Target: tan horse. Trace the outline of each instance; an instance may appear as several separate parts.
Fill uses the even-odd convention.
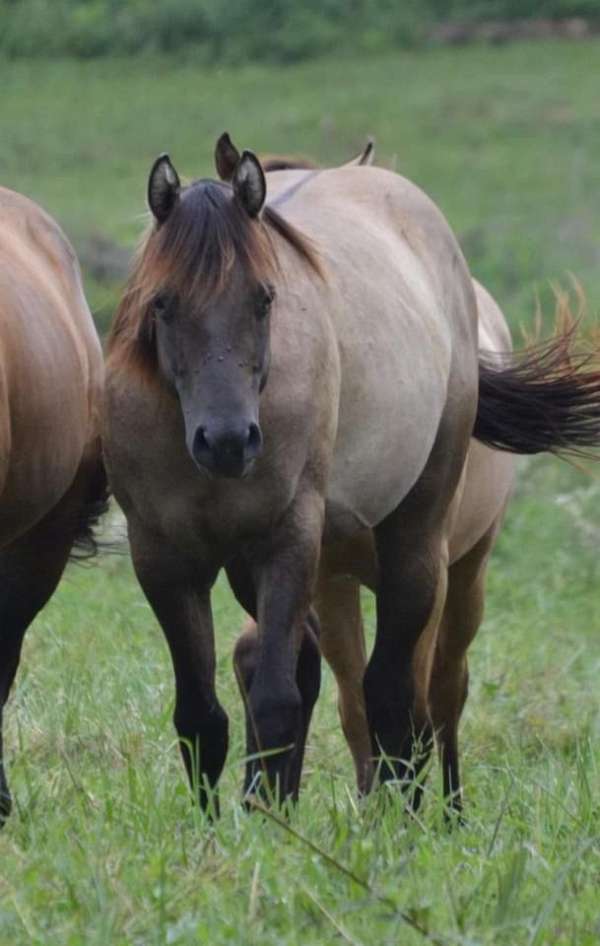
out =
[[[313,603],[319,553],[373,528],[378,560],[376,642],[363,681],[372,754],[384,757],[382,778],[403,778],[419,736],[430,727],[427,711],[414,686],[412,667],[423,635],[438,625],[446,601],[451,535],[471,436],[523,452],[596,444],[600,429],[600,379],[556,357],[550,366],[536,354],[523,365],[492,366],[478,358],[476,300],[471,277],[457,243],[441,213],[417,187],[391,172],[369,167],[273,172],[267,180],[256,156],[221,147],[216,148],[222,182],[203,179],[183,188],[167,155],[156,160],[147,186],[153,224],[143,243],[112,330],[107,367],[105,445],[112,487],[127,516],[134,568],[170,645],[176,680],[175,721],[188,771],[204,805],[219,776],[228,750],[228,723],[215,691],[215,659],[210,590],[222,566],[241,605],[259,621],[258,658],[245,678],[248,747],[247,790],[261,778],[282,796],[297,795],[306,732],[319,685],[319,659]]]
[[[0,821],[10,813],[10,797],[2,763],[1,714],[17,669],[23,637],[29,624],[51,596],[61,576],[74,543],[87,554],[93,550],[92,526],[106,502],[106,480],[102,464],[99,439],[100,402],[103,379],[102,353],[92,319],[83,294],[79,268],[74,252],[55,222],[30,200],[0,187]]]
[[[438,742],[444,782],[444,794],[458,810],[461,806],[458,742],[458,724],[466,698],[468,678],[467,651],[482,621],[487,563],[511,493],[514,474],[514,456],[488,448],[473,439],[465,462],[464,481],[449,542],[448,590],[440,624],[421,637],[413,658],[416,696],[432,723]],[[334,672],[338,688],[338,707],[343,729],[354,760],[358,789],[363,794],[370,789],[373,778],[373,756],[363,689],[367,655],[360,603],[360,585],[377,590],[377,563],[373,533],[366,530],[346,541],[326,547],[321,554],[314,604],[320,621],[320,650]],[[512,347],[509,331],[500,309],[483,287],[474,280],[479,316],[479,343],[481,350],[507,352]],[[250,620],[235,648],[234,663],[238,680],[242,681],[258,658],[257,624]]]
[[[444,782],[444,794],[456,809],[461,808],[462,794],[459,771],[458,724],[466,698],[468,679],[467,650],[482,621],[487,564],[511,492],[515,458],[472,440],[465,465],[464,484],[449,545],[448,591],[440,626],[423,636],[414,657],[415,688],[436,731]],[[314,601],[320,624],[320,649],[334,672],[338,688],[338,706],[343,730],[354,760],[358,789],[363,794],[370,789],[373,778],[373,756],[362,683],[368,662],[360,602],[361,584],[375,592],[377,584],[377,565],[373,534],[369,531],[322,550]],[[512,346],[509,329],[500,309],[486,290],[474,279],[479,319],[478,332],[480,349],[489,352],[509,352]],[[256,623],[250,619],[234,651],[234,667],[245,697],[243,679],[251,673],[258,657],[259,642]],[[280,156],[263,158],[263,167],[270,171],[315,169],[319,166],[308,159]],[[374,159],[374,142],[370,138],[362,152],[349,165],[368,166]]]

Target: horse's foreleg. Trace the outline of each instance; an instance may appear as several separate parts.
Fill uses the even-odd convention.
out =
[[[305,622],[297,660],[296,673],[296,682],[302,699],[301,723],[291,762],[288,783],[288,792],[293,802],[298,800],[306,743],[313,711],[320,691],[321,679],[321,653],[319,645],[319,624],[315,612],[311,610]]]
[[[80,475],[62,501],[30,531],[0,552],[0,826],[10,813],[11,801],[3,763],[2,720],[3,709],[18,668],[22,643],[26,630],[54,592],[67,563],[74,537],[85,484],[85,477]]]
[[[129,533],[133,562],[138,579],[164,632],[170,651],[175,675],[176,695],[174,722],[180,741],[181,752],[191,786],[204,810],[209,806],[211,790],[215,787],[224,765],[228,746],[228,719],[217,698],[215,687],[215,653],[210,591],[218,570],[215,563],[197,554],[184,561],[180,551],[136,522],[129,521]],[[214,807],[218,810],[218,798],[214,794]]]
[[[36,610],[23,609],[23,605],[19,606],[19,602],[27,598],[27,587],[20,591],[18,584],[14,584],[8,576],[3,555],[0,561],[0,827],[10,814],[12,803],[6,777],[3,758],[3,710],[18,667],[22,642],[26,629],[35,616]]]
[[[321,663],[319,643],[319,624],[315,613],[311,610],[304,624],[296,669],[296,681],[302,700],[301,728],[294,752],[294,759],[290,778],[289,793],[295,801],[298,797],[304,752],[313,710],[319,693],[321,677]],[[233,660],[236,677],[246,712],[247,744],[251,745],[253,738],[253,723],[248,710],[248,697],[259,658],[260,647],[259,630],[254,619],[248,621],[235,646]],[[240,557],[228,563],[227,573],[232,589],[239,603],[255,618],[257,605],[255,589],[251,570]],[[250,780],[253,776],[251,768],[247,766],[245,788],[246,793],[250,787]]]
[[[311,614],[305,623],[296,670],[296,681],[302,700],[302,722],[300,734],[295,750],[289,789],[289,793],[294,801],[298,799],[304,752],[313,710],[319,693],[321,676],[321,658],[318,639],[318,628],[316,617]],[[258,662],[260,646],[258,629],[254,620],[249,620],[235,646],[233,660],[236,677],[246,711],[247,739],[249,744],[252,739],[252,721],[247,710],[247,699]],[[250,789],[250,780],[254,775],[249,766],[246,774],[245,793]]]
[[[313,615],[309,613],[320,547],[324,505],[321,495],[311,492],[299,496],[269,540],[258,552],[255,567],[257,593],[258,653],[246,701],[248,717],[248,749],[249,759],[246,776],[246,789],[253,792],[262,778],[271,792],[280,800],[297,795],[307,727],[320,684],[319,652],[315,640],[316,623]]]

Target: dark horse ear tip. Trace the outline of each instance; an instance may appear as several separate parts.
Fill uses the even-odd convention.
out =
[[[171,164],[170,156],[168,152],[161,152],[155,159],[152,164],[151,173],[156,170],[159,165],[163,162],[167,162]]]
[[[250,217],[258,217],[264,205],[266,194],[266,180],[262,166],[257,156],[250,150],[244,149],[236,166],[232,181],[235,195]]]
[[[214,156],[216,169],[221,180],[228,182],[232,179],[240,159],[239,153],[232,141],[229,134],[226,130],[220,136],[216,142]]]
[[[244,149],[241,154],[239,163],[238,167],[242,165],[242,163],[250,161],[258,167],[262,172],[262,165],[256,153],[249,149]]]
[[[179,187],[179,177],[174,167],[168,152],[161,152],[156,158],[153,163],[150,172],[149,179],[150,185],[154,176],[161,166],[161,165],[165,165],[166,174],[165,175],[168,183],[175,187]]]

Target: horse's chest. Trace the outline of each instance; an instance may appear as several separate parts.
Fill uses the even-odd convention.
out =
[[[285,498],[276,492],[259,489],[250,492],[221,484],[210,484],[203,488],[196,484],[195,488],[172,495],[163,505],[160,513],[161,531],[175,541],[191,547],[198,542],[226,553],[238,547],[245,539],[267,534],[275,521],[274,509],[285,508]]]

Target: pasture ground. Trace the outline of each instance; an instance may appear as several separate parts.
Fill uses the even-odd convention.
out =
[[[71,567],[56,596],[28,634],[18,683],[7,708],[6,746],[16,811],[0,837],[0,945],[139,946],[198,943],[297,946],[443,943],[476,946],[595,946],[600,940],[599,752],[600,494],[598,476],[546,459],[523,462],[515,497],[491,566],[486,621],[471,651],[472,687],[461,730],[468,823],[451,834],[442,825],[437,766],[432,766],[423,810],[411,820],[397,798],[356,801],[349,758],[338,728],[333,681],[326,672],[308,749],[302,802],[286,828],[271,820],[243,814],[238,803],[244,753],[242,718],[229,658],[242,618],[223,582],[215,589],[219,690],[231,717],[232,745],[222,784],[222,819],[211,827],[190,805],[171,725],[174,689],[166,647],[124,556],[103,557],[94,568]],[[137,230],[147,168],[153,155],[167,147],[185,174],[207,174],[213,141],[225,127],[241,145],[267,150],[303,151],[330,162],[347,158],[369,132],[376,134],[383,161],[397,153],[399,166],[436,198],[461,236],[472,268],[505,306],[514,325],[530,320],[536,288],[547,303],[547,282],[575,272],[596,309],[600,300],[600,101],[597,94],[598,43],[583,43],[402,54],[359,63],[344,59],[274,72],[262,67],[200,71],[192,63],[161,60],[1,64],[0,180],[40,200],[62,222],[75,241],[97,231],[130,246]],[[105,316],[114,299],[114,287],[89,285],[94,308]],[[364,598],[369,627],[373,626],[373,601]]]

